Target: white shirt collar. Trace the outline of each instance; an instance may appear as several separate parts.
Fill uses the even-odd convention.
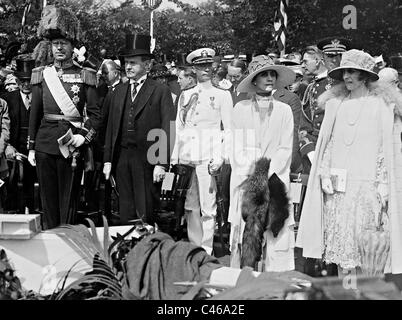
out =
[[[27,94],[23,93],[20,89],[20,94],[26,108],[27,110],[29,107],[29,103],[27,106]],[[28,94],[29,100],[30,102],[32,98],[32,93],[30,93]]]
[[[144,75],[137,80],[137,81],[133,79],[130,79],[130,84],[134,84],[134,82],[139,82],[137,83],[142,84],[147,78],[147,74]]]

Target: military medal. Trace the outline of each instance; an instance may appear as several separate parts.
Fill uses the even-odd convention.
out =
[[[75,85],[72,85],[70,90],[72,91],[74,95],[72,99],[73,102],[76,106],[80,100],[78,96],[79,91],[80,93],[80,88],[77,84],[73,84]]]
[[[214,110],[215,108],[215,102],[214,104],[215,97],[210,97],[210,105]]]
[[[74,94],[78,94],[80,90],[80,87],[78,85],[74,84],[71,88],[71,90],[73,93]]]
[[[63,75],[63,70],[61,67],[57,72],[58,77],[61,79]]]

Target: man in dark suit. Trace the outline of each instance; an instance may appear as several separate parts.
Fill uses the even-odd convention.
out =
[[[233,85],[230,91],[231,91],[232,98],[233,102],[233,106],[235,106],[237,102],[247,99],[247,93],[243,93],[237,92],[237,87],[239,83],[243,80],[246,74],[247,70],[247,66],[246,62],[240,59],[236,58],[229,62],[227,66],[228,73],[227,74],[227,78]]]
[[[301,158],[299,150],[299,146],[298,135],[300,119],[302,110],[300,98],[295,94],[284,88],[280,88],[275,91],[273,95],[274,99],[275,99],[289,105],[292,110],[294,122],[294,127],[293,148],[292,153],[291,172],[297,172],[297,171],[301,165]]]
[[[8,193],[8,203],[11,210],[18,209],[19,213],[33,213],[34,209],[34,186],[36,179],[36,170],[23,158],[28,156],[27,143],[30,109],[32,97],[32,88],[30,82],[32,70],[35,66],[35,60],[28,55],[17,57],[15,75],[19,89],[8,93],[3,97],[6,101],[9,107],[10,125],[10,139],[5,151],[6,156],[8,160],[13,160],[11,169],[12,175],[7,187]],[[21,176],[22,180],[22,200],[18,191],[18,181]]]
[[[171,93],[168,87],[148,77],[152,66],[150,48],[150,37],[146,35],[138,35],[126,34],[126,47],[121,54],[124,59],[126,75],[130,78],[128,82],[118,85],[107,101],[110,106],[103,106],[114,110],[109,116],[106,133],[104,160],[104,170],[105,178],[109,179],[112,169],[116,176],[117,189],[119,193],[119,203],[120,221],[123,225],[133,219],[140,218],[149,224],[154,222],[153,210],[159,199],[159,191],[154,182],[160,182],[164,177],[170,158],[170,138],[176,115],[176,110],[173,104]]]

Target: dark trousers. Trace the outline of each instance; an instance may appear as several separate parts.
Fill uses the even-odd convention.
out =
[[[73,224],[76,210],[76,203],[82,175],[83,165],[82,161],[77,159],[77,166],[74,172],[74,181],[73,178],[73,171],[71,166],[72,158],[66,159],[62,156],[48,154],[36,151],[35,157],[37,171],[44,214],[43,225],[44,229],[50,229],[66,223]]]
[[[222,194],[225,211],[224,214],[224,223],[227,223],[230,201],[230,185],[231,169],[231,165],[226,163],[225,162],[222,166],[221,170],[222,188]]]
[[[131,220],[141,218],[145,222],[150,224],[154,223],[154,216],[153,211],[154,207],[159,205],[160,200],[158,194],[157,187],[153,183],[153,167],[146,164],[142,158],[140,153],[137,148],[125,148],[121,147],[118,153],[116,164],[116,183],[119,194],[119,211],[121,224],[126,224]]]
[[[29,164],[25,159],[23,162],[15,161],[11,162],[11,172],[10,179],[7,186],[7,208],[10,210],[18,210],[19,213],[25,213],[25,207],[28,208],[30,213],[33,213],[35,209],[34,204],[34,185],[37,179],[36,169]]]

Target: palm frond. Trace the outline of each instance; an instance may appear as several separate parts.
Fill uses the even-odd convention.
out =
[[[71,246],[74,251],[81,255],[81,257],[85,259],[87,263],[92,264],[92,260],[95,254],[99,252],[99,249],[93,242],[92,236],[87,228],[83,225],[64,225],[57,228],[46,231],[57,235],[64,240],[67,244]]]
[[[112,263],[111,258],[108,249],[110,244],[109,235],[109,228],[107,220],[105,216],[103,214],[102,217],[104,229],[104,233],[103,246],[103,254],[106,259],[107,257],[107,262],[110,266]]]
[[[97,234],[95,225],[93,221],[91,219],[87,218],[85,220],[87,221],[89,225],[91,230],[91,234],[93,243],[98,250],[99,253],[102,254],[103,254],[103,252],[102,247]]]

